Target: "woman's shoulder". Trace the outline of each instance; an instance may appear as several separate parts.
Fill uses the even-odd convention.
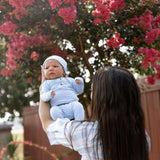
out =
[[[64,126],[67,127],[65,128],[70,130],[74,129],[73,130],[75,129],[80,130],[85,128],[85,131],[87,127],[89,129],[87,130],[93,129],[97,129],[97,125],[98,123],[96,120],[95,122],[89,121],[85,121],[69,120],[68,118],[64,118],[62,119],[58,118],[55,122],[54,120],[54,123],[50,125],[51,128],[56,125],[57,126],[62,126],[60,127]]]
[[[74,130],[75,131],[76,130],[77,132],[84,133],[82,132],[89,133],[91,131],[93,133],[97,132],[97,125],[98,123],[97,122],[85,121],[78,121],[75,120],[68,122],[67,126],[69,129],[70,130]]]
[[[73,134],[74,136],[78,138],[79,137],[84,136],[82,135],[95,136],[97,133],[97,124],[99,123],[95,122],[83,121],[69,120],[68,118],[64,118],[62,119],[58,118],[58,119],[48,126],[47,130],[48,134],[51,133],[55,132],[64,133],[64,132],[68,134],[74,133]]]

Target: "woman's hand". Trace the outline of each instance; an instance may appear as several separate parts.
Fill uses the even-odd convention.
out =
[[[42,64],[41,66],[41,73],[42,79],[41,80],[41,84],[46,80],[45,77],[45,75],[44,70]]]
[[[44,70],[42,64],[41,66],[41,84],[39,88],[39,91],[41,91],[41,88],[43,83],[46,79],[45,80],[45,75]]]
[[[50,106],[48,102],[43,102],[40,98],[39,111],[39,115],[43,128],[45,132],[47,131],[47,127],[52,123],[55,122],[51,119],[50,114]],[[45,76],[43,66],[41,66],[41,76],[42,74],[41,84],[39,90],[40,92],[41,90],[42,85],[45,80]]]
[[[42,125],[43,128],[46,133],[47,131],[48,126],[54,122],[50,116],[50,106],[48,102],[44,102],[41,100],[40,99],[39,108],[39,115]]]

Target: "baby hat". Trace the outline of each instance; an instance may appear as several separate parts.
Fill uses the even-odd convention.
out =
[[[52,55],[54,56],[51,56],[46,59],[43,64],[43,68],[45,68],[45,63],[49,60],[56,60],[61,64],[63,68],[65,73],[67,72],[67,62],[61,57],[56,55]]]

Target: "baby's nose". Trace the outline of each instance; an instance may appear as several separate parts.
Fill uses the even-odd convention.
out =
[[[50,66],[52,67],[49,67],[49,70],[54,70],[54,67]]]

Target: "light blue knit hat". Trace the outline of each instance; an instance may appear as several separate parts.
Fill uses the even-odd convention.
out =
[[[63,68],[65,73],[67,72],[67,62],[61,57],[56,55],[52,55],[54,56],[51,56],[47,58],[46,59],[43,64],[43,68],[45,68],[45,63],[49,60],[56,60],[61,64]]]

